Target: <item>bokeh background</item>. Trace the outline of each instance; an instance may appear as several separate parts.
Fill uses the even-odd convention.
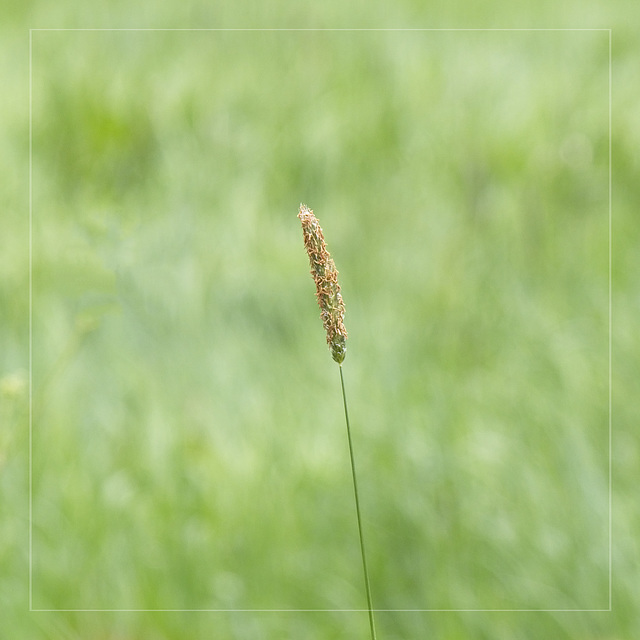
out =
[[[224,10],[188,2],[153,6],[8,4],[2,46],[2,204],[0,330],[0,559],[1,637],[69,639],[194,638],[367,638],[366,607],[338,370],[327,350],[296,213],[301,201],[315,209],[340,272],[350,337],[344,369],[354,441],[379,638],[623,640],[640,634],[636,597],[638,579],[637,313],[639,304],[637,230],[639,123],[635,71],[637,45],[626,25],[638,12],[630,5],[537,5],[534,13],[512,6],[477,13],[465,4],[423,12],[419,3],[327,4],[310,16],[292,4],[238,6]],[[609,31],[194,31],[190,28],[345,28],[352,27],[612,27],[612,235],[609,226]],[[134,30],[32,31],[51,27]],[[609,348],[613,362],[610,441]]]

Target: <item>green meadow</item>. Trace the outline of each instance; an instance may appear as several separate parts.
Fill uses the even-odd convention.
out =
[[[327,349],[297,213],[301,201],[315,211],[340,274],[349,337],[344,367],[378,639],[383,640],[625,640],[639,636],[638,386],[640,294],[637,44],[627,22],[640,15],[630,2],[582,14],[577,3],[561,11],[542,3],[537,16],[511,8],[498,25],[492,15],[438,7],[431,17],[416,3],[350,7],[330,2],[312,18],[293,5],[219,10],[193,3],[72,9],[72,4],[7,6],[1,62],[5,88],[2,102],[0,280],[0,638],[13,640],[366,639],[369,628],[338,367]],[[505,27],[501,30],[330,30],[355,27]],[[594,30],[514,30],[540,26]],[[204,31],[200,27],[256,29]]]

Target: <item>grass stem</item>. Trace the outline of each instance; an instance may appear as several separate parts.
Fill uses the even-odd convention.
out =
[[[367,566],[361,519],[357,478],[348,413],[346,396],[343,373],[341,364],[339,364],[341,382],[347,431],[353,482],[357,520],[365,583],[369,620],[372,640],[376,640],[376,636],[373,611],[370,584]]]

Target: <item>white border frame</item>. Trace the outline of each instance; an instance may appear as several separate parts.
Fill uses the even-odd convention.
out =
[[[608,493],[609,503],[608,518],[609,564],[608,607],[599,609],[373,609],[373,612],[612,612],[612,387],[612,28],[445,28],[441,29],[427,28],[373,28],[369,29],[331,28],[242,29],[174,28],[34,28],[29,31],[29,193],[28,201],[29,233],[28,237],[29,251],[29,284],[28,289],[29,311],[29,358],[29,421],[29,550],[29,612],[253,612],[257,613],[274,612],[367,612],[369,609],[42,609],[33,607],[33,415],[32,357],[33,353],[33,289],[32,268],[33,246],[32,239],[33,189],[32,161],[33,157],[32,84],[33,58],[32,54],[33,32],[49,31],[134,31],[138,32],[159,31],[193,31],[214,32],[237,31],[241,32],[262,31],[289,31],[293,32],[316,31],[344,31],[348,32],[369,31],[460,32],[473,31],[524,31],[528,32],[545,31],[595,31],[608,32],[608,72],[608,100],[609,104],[608,123],[608,285],[608,333],[608,445]]]

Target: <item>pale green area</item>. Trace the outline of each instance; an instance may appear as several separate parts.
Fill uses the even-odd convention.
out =
[[[609,33],[601,31],[387,32],[307,31],[45,31],[32,33],[32,259],[33,311],[32,548],[34,609],[260,609],[266,612],[29,612],[29,422],[28,27],[499,26],[614,27],[613,196],[613,611],[378,612],[378,639],[619,640],[640,636],[637,484],[640,466],[637,427],[639,281],[638,202],[637,46],[621,4],[617,15],[540,3],[535,16],[506,6],[498,25],[489,14],[441,9],[430,16],[407,4],[325,5],[311,18],[294,5],[222,11],[191,3],[140,5],[14,5],[2,46],[2,233],[0,237],[0,638],[58,640],[368,638],[365,601],[338,368],[327,350],[296,213],[301,200],[315,210],[340,273],[349,337],[344,365],[374,603],[377,609],[609,610]]]

